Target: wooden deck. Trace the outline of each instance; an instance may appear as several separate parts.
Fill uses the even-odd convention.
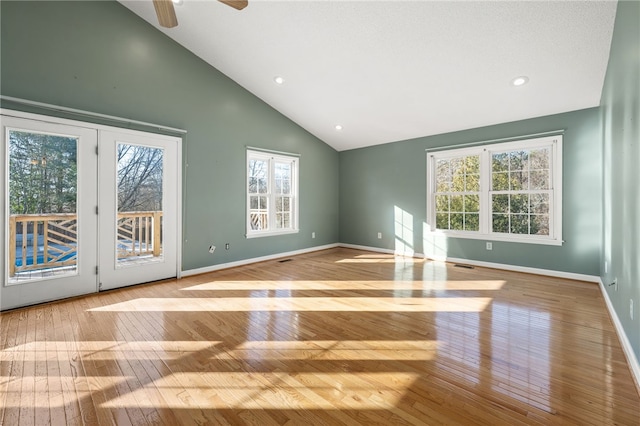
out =
[[[640,425],[640,399],[599,289],[595,284],[480,268],[466,269],[438,262],[406,259],[347,249],[334,249],[295,257],[286,262],[272,261],[183,279],[138,286],[0,314],[0,425],[49,424],[124,425],[128,424],[333,425],[475,425],[563,424],[572,425]]]

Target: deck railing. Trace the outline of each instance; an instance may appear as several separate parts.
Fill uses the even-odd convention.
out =
[[[250,214],[251,230],[262,230],[268,228],[268,211],[263,209],[250,209]]]
[[[77,265],[77,216],[74,212],[68,214],[35,214],[13,215],[9,216],[9,276],[14,277],[16,273]],[[119,259],[147,255],[160,256],[162,248],[162,211],[147,211],[145,212],[126,212],[118,213],[117,232],[117,255]]]
[[[118,258],[123,258],[137,256],[153,255],[155,257],[160,256],[161,248],[162,211],[145,211],[143,212],[128,212],[118,213],[117,236],[117,244]]]
[[[9,276],[12,277],[18,272],[65,266],[75,265],[77,256],[77,214],[26,214],[24,215],[10,215],[9,220]],[[31,256],[28,255],[31,249]]]

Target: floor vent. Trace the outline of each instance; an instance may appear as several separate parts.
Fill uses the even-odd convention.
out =
[[[285,259],[277,261],[280,263],[283,263],[288,262],[294,260],[290,258],[289,259]]]
[[[469,265],[459,264],[454,264],[455,267],[470,269],[474,269],[474,267]]]

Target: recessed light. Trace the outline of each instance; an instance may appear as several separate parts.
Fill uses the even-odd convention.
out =
[[[529,78],[526,76],[520,76],[515,78],[514,78],[511,83],[514,86],[521,86],[525,84],[529,81]]]
[[[180,6],[183,4],[183,0],[172,0],[173,4]]]
[[[277,76],[274,78],[274,82],[279,85],[282,85],[284,82],[285,81],[283,77],[279,76]]]
[[[337,131],[341,131],[343,128],[343,126],[338,124],[339,125],[335,125],[335,130]]]

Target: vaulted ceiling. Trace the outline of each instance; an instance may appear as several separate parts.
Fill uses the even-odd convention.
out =
[[[285,1],[249,0],[248,8],[238,11],[214,0],[185,0],[175,7],[179,25],[171,30],[159,27],[151,0],[134,0],[121,3],[308,131],[339,151],[598,106],[608,60],[616,8],[615,1],[358,1]],[[526,75],[528,82],[520,87],[512,85],[513,78]],[[277,76],[285,80],[281,85],[273,81]]]

